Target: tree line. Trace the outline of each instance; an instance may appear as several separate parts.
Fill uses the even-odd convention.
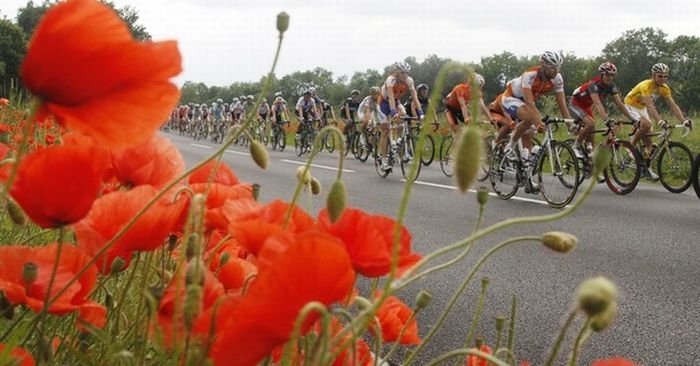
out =
[[[625,94],[638,82],[648,77],[651,65],[662,61],[671,67],[671,78],[669,83],[674,91],[674,97],[684,111],[698,111],[700,107],[700,37],[682,35],[672,39],[661,29],[647,27],[627,31],[607,44],[598,57],[581,58],[572,53],[562,52],[565,60],[562,70],[567,95],[584,82],[597,74],[597,66],[604,61],[615,62],[619,71],[615,82]],[[333,105],[339,105],[355,88],[366,94],[371,86],[380,85],[391,70],[391,65],[387,65],[383,70],[368,69],[349,75],[335,75],[332,71],[319,67],[304,71],[299,71],[274,79],[268,100],[278,90],[287,98],[297,99],[304,89],[313,86],[325,100]],[[45,0],[41,5],[35,5],[32,0],[18,10],[15,21],[0,18],[0,95],[7,95],[17,90],[19,83],[19,67],[26,51],[27,42],[43,14],[57,0]],[[521,56],[505,51],[499,54],[484,57],[470,66],[485,77],[486,81],[484,96],[486,101],[490,101],[503,90],[506,81],[518,76],[527,68],[537,63],[538,55]],[[226,86],[211,86],[195,81],[186,81],[182,88],[181,103],[210,103],[221,97],[227,102],[241,95],[256,95],[260,92],[264,76],[258,82],[234,82]],[[411,75],[417,83],[425,83],[432,87],[441,67],[452,60],[431,55],[420,61],[410,55],[403,60],[412,65]],[[137,10],[129,6],[117,10],[112,2],[105,1],[126,21],[135,38],[148,41],[151,37],[143,25],[138,24],[139,16]],[[450,88],[465,80],[465,75],[457,73],[449,75],[442,95],[448,94]]]

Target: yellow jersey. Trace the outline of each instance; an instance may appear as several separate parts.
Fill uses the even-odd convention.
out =
[[[655,101],[660,96],[666,97],[671,95],[671,91],[668,84],[658,85],[651,79],[647,79],[637,84],[626,96],[624,100],[625,104],[638,108],[645,108],[645,106],[642,102],[642,97],[649,96]]]

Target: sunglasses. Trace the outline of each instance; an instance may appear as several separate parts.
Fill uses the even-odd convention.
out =
[[[657,78],[667,79],[668,77],[668,75],[656,75]]]

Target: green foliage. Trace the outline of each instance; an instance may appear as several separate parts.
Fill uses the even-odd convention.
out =
[[[35,5],[31,0],[27,2],[26,6],[18,9],[17,16],[17,23],[22,29],[27,38],[31,35],[38,24],[43,15],[51,6],[55,4],[55,1],[46,0],[40,5]]]
[[[19,68],[26,52],[25,36],[22,28],[4,19],[0,19],[0,96],[9,96],[13,85],[17,85],[19,78]]]

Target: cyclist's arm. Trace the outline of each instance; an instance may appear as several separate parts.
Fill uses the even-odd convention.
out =
[[[414,84],[411,84],[410,91],[412,101],[411,106],[415,111],[416,113],[412,116],[420,117],[424,115],[424,111],[422,111],[422,107],[420,104],[420,100],[419,100],[417,95],[417,91],[413,85]]]
[[[459,103],[462,114],[464,116],[465,122],[466,123],[468,123],[471,119],[471,115],[470,117],[469,111],[466,100],[463,97],[459,96],[457,98]]]
[[[672,114],[681,122],[685,120],[685,116],[684,116],[682,111],[681,110],[675,102],[671,95],[669,95],[664,97],[665,100]]]
[[[618,94],[614,94],[613,96],[612,94],[613,101],[619,111],[627,118],[631,121],[634,121],[634,119],[629,112],[625,106],[621,98]]]
[[[392,113],[394,114],[398,114],[397,106],[396,105],[395,98],[392,85],[386,85],[386,86],[388,101],[390,107],[390,111],[394,112]],[[389,116],[387,117],[392,118],[395,116],[391,115],[393,116]]]
[[[590,93],[590,96],[593,103],[593,108],[596,113],[602,120],[606,120],[608,119],[608,115],[601,101],[598,93]],[[616,96],[618,95],[614,95],[614,97]],[[618,99],[619,101],[619,96]]]
[[[564,92],[562,91],[556,93],[556,100],[558,107],[559,110],[562,116],[567,119],[571,119],[571,115],[569,113]]]
[[[536,110],[537,109],[535,103],[534,96],[531,89],[523,87],[522,89],[523,95],[523,99],[526,105],[527,105]]]
[[[659,114],[656,108],[655,107],[652,99],[651,96],[643,95],[641,97],[641,101],[646,107],[648,111],[653,123],[658,123],[661,119]]]

